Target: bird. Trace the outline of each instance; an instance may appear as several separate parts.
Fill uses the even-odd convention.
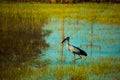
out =
[[[73,53],[74,55],[74,61],[75,59],[75,55],[79,55],[80,57],[80,59],[82,59],[81,54],[83,56],[87,56],[87,53],[83,50],[78,47],[74,46],[69,43],[70,37],[67,37],[62,40],[62,45],[66,40],[66,46],[67,50]]]

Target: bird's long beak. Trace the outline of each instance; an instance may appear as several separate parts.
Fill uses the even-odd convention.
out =
[[[66,39],[67,38],[63,39],[61,43],[63,43]]]

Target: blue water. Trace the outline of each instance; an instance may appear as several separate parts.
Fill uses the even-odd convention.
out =
[[[93,35],[92,40],[93,44],[92,51],[92,56],[96,56],[105,55],[116,55],[120,56],[120,25],[101,24],[101,23],[94,22],[93,25]],[[82,49],[88,53],[88,56],[91,56],[90,38],[91,28],[91,23],[87,21],[81,21],[83,20],[76,21],[78,20],[74,19],[65,18],[64,21],[64,36],[69,36],[70,38],[70,44],[71,44],[78,47]],[[50,47],[42,52],[45,54],[46,54],[45,57],[50,59],[52,64],[54,64],[59,63],[60,49],[60,32],[61,20],[54,17],[52,17],[49,22],[49,24],[46,24],[44,29],[50,30],[53,32],[50,35],[50,36],[45,37],[46,41],[50,46]],[[73,54],[70,52],[66,50],[66,47],[64,43],[63,52],[63,62],[65,63],[69,63],[71,62],[73,58]],[[75,57],[80,57],[78,56],[77,56]]]

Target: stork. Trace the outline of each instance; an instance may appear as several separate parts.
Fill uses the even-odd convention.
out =
[[[74,54],[74,62],[75,60],[75,56],[76,54],[80,56],[80,59],[82,59],[81,54],[83,56],[87,56],[87,53],[81,49],[77,47],[70,44],[69,43],[70,37],[65,37],[67,38],[63,39],[62,43],[66,41],[66,46],[67,50],[68,50]]]

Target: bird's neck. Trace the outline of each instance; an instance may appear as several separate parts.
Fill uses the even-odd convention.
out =
[[[69,45],[69,40],[67,40],[66,43],[66,45]]]
[[[68,39],[66,42],[66,47],[69,51],[69,44],[70,46]]]

